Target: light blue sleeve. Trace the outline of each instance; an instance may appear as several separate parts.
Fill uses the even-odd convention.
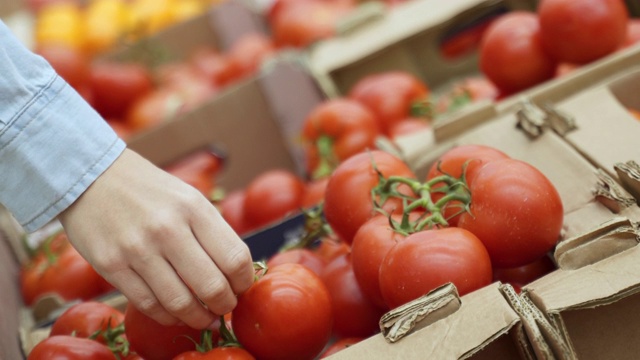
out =
[[[100,174],[104,172],[124,150],[125,144],[96,111],[61,78],[55,72],[43,58],[32,53],[19,42],[5,25],[0,20],[0,202],[10,211],[27,232],[36,230],[53,219],[76,200]]]

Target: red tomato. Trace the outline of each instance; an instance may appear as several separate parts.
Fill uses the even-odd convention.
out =
[[[495,85],[484,76],[468,77],[454,84],[453,88],[448,94],[439,97],[436,106],[437,114],[446,114],[457,110],[470,103],[481,100],[496,100],[499,95],[499,90]]]
[[[83,338],[88,338],[98,331],[105,332],[108,328],[113,329],[124,321],[124,314],[120,311],[104,303],[93,301],[85,301],[72,306],[63,312],[55,321],[51,328],[50,336],[61,335],[70,335]],[[105,338],[101,335],[95,339],[105,344]]]
[[[47,338],[36,345],[28,355],[27,360],[116,360],[116,356],[104,345],[98,342],[89,339],[71,336],[62,335],[58,335]]]
[[[493,22],[483,37],[480,52],[480,67],[483,73],[502,91],[508,93],[514,93],[531,87],[552,78],[555,72],[556,62],[543,50],[540,35],[540,25],[537,14],[521,11],[515,11],[504,15]]]
[[[411,178],[416,178],[411,169],[400,159],[383,151],[375,150],[355,155],[341,163],[330,177],[325,194],[324,211],[326,220],[338,237],[350,245],[359,227],[375,214],[373,199],[371,193],[372,189],[378,185],[379,176],[373,165],[386,177],[393,176],[401,176]],[[396,198],[391,198],[381,205],[386,212],[402,211],[402,202]]]
[[[340,98],[325,101],[313,109],[304,121],[302,133],[307,159],[307,170],[315,178],[327,176],[339,163],[352,156],[365,150],[374,148],[376,138],[380,132],[375,115],[366,107],[355,100]]]
[[[293,249],[281,252],[274,255],[268,260],[267,265],[270,269],[278,265],[290,263],[294,263],[306,266],[317,275],[320,276],[326,265],[325,261],[320,256],[308,249]]]
[[[244,219],[244,211],[245,191],[241,189],[232,192],[224,196],[219,205],[220,212],[226,221],[233,229],[237,233],[241,236],[252,230]]]
[[[640,19],[636,18],[631,18],[628,22],[627,28],[627,32],[625,41],[623,45],[626,47],[632,46],[639,42],[640,42]]]
[[[305,187],[304,182],[298,176],[287,170],[277,169],[264,172],[254,179],[245,189],[244,214],[244,219],[251,228],[256,228],[261,227],[282,219],[293,212],[300,210],[302,197]]]
[[[184,111],[185,105],[185,101],[176,89],[161,88],[147,94],[135,102],[129,109],[125,118],[127,123],[134,132],[138,132],[149,129],[173,118],[178,114]]]
[[[251,33],[243,36],[236,40],[226,53],[228,59],[234,66],[238,68],[242,77],[253,75],[259,69],[261,65],[266,59],[274,54],[276,50],[272,40],[264,34],[256,33]]]
[[[321,203],[324,199],[329,178],[325,177],[320,179],[319,179],[306,183],[305,190],[303,194],[301,202],[301,206],[306,209],[313,207]]]
[[[397,71],[390,71],[369,75],[359,80],[351,89],[348,95],[350,98],[360,102],[372,110],[378,118],[382,131],[388,134],[389,129],[396,123],[412,116],[416,105],[420,102],[426,100],[430,92],[429,88],[420,80],[415,76],[407,72]]]
[[[337,257],[325,267],[321,277],[331,296],[334,319],[333,332],[334,336],[341,337],[368,337],[378,333],[380,330],[378,323],[385,310],[375,305],[362,291],[355,277],[350,254],[344,254]]]
[[[403,240],[405,236],[393,230],[389,224],[389,220],[386,216],[379,214],[368,221],[360,227],[354,238],[351,252],[354,274],[359,284],[362,291],[368,298],[372,302],[377,306],[383,309],[388,309],[380,291],[379,280],[379,275],[380,267],[387,253],[399,242]],[[400,221],[402,214],[392,215],[392,218],[396,221]]]
[[[470,186],[471,196],[470,213],[461,214],[458,226],[472,232],[484,243],[491,257],[494,267],[516,267],[528,264],[542,257],[554,247],[559,239],[563,221],[563,207],[559,194],[551,182],[536,168],[522,161],[511,159],[490,161],[479,170]]]
[[[401,136],[406,135],[413,134],[417,132],[425,131],[431,129],[431,125],[426,119],[416,118],[408,118],[398,122],[391,126],[388,132],[388,136],[392,139],[396,139]]]
[[[362,338],[353,337],[351,338],[343,338],[338,340],[326,349],[320,356],[321,360],[335,354],[336,353],[347,348],[348,347],[361,341],[365,339]]]
[[[172,359],[174,360],[256,360],[248,351],[238,347],[218,347],[206,352],[192,351],[180,354]]]
[[[464,295],[487,285],[492,282],[492,265],[488,253],[483,244],[475,235],[468,231],[460,228],[447,228],[422,231],[410,235],[391,249],[381,265],[379,275],[380,289],[385,301],[390,308],[395,308],[421,296],[448,282],[452,282],[456,287],[460,296]]]
[[[466,170],[465,175],[467,184],[470,185],[475,177],[478,171],[484,164],[497,159],[507,159],[509,156],[497,149],[488,146],[471,144],[458,146],[451,149],[442,155],[431,167],[427,176],[427,181],[444,174],[448,174],[456,178],[461,178],[464,165],[466,164]],[[445,208],[445,216],[450,226],[457,226],[460,216],[455,214],[460,212],[460,208],[454,205],[460,205],[458,201],[452,201]],[[442,198],[443,194],[436,193],[432,195],[434,202]]]
[[[583,0],[579,1],[567,0],[542,0],[538,7],[542,44],[546,52],[558,61],[580,64],[588,63],[614,52],[624,43],[626,35],[629,16],[623,0]]]
[[[193,186],[206,196],[210,196],[214,186],[214,179],[216,175],[222,167],[222,161],[220,157],[206,149],[200,150],[188,155],[169,165],[164,167],[166,171],[179,178],[188,184]]]
[[[189,62],[194,69],[204,75],[213,84],[217,86],[224,86],[240,78],[242,74],[240,66],[232,61],[224,54],[220,53],[214,49],[207,47],[203,47],[195,50],[189,58]]]
[[[90,67],[89,82],[94,98],[95,109],[105,118],[123,118],[131,105],[151,91],[153,87],[151,76],[147,69],[142,65],[133,63],[102,62],[94,62]]]
[[[339,256],[350,252],[350,246],[343,241],[330,237],[326,237],[320,240],[320,244],[312,250],[317,254],[327,263]]]
[[[132,349],[139,355],[146,360],[169,360],[178,355],[185,352],[195,350],[196,345],[201,339],[201,330],[194,329],[185,325],[181,325],[165,326],[158,323],[138,310],[135,306],[128,304],[125,313],[124,326],[125,324],[125,333]],[[216,343],[219,336],[218,330],[212,330],[213,343]]]
[[[85,55],[81,53],[78,49],[60,44],[42,44],[36,49],[36,53],[42,56],[47,60],[57,73],[75,89],[80,89],[87,83],[89,72],[89,62]]]
[[[541,258],[529,264],[513,268],[493,268],[493,280],[511,284],[514,288],[519,289],[545,275],[554,271],[557,267],[549,255],[546,255]]]
[[[331,335],[333,317],[329,292],[318,276],[304,266],[297,264],[283,264],[270,269],[245,292],[238,297],[238,303],[232,314],[233,330],[239,342],[258,359],[302,360],[315,358],[323,349],[328,342]]]
[[[274,41],[277,47],[290,47],[303,48],[319,40],[325,39],[335,35],[337,21],[353,9],[353,5],[349,3],[332,2],[328,2],[320,0],[305,0],[301,1],[284,1],[270,22]]]

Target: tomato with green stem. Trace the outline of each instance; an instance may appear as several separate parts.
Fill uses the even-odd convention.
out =
[[[535,167],[522,161],[513,159],[502,159],[489,162],[479,169],[470,187],[471,197],[470,211],[461,215],[458,226],[472,232],[483,242],[489,253],[494,267],[513,267],[522,266],[539,259],[554,248],[559,239],[563,223],[563,205],[558,191],[546,176]]]
[[[206,334],[211,330],[206,330],[201,343],[196,345],[196,350],[185,352],[180,354],[173,358],[173,360],[256,360],[253,356],[238,343],[237,339],[227,326],[225,318],[223,316],[220,320],[219,334],[220,332],[220,340],[215,345],[211,340],[211,334]]]
[[[325,101],[313,109],[303,123],[302,135],[307,159],[307,170],[314,179],[329,176],[338,164],[348,158],[365,150],[374,148],[376,138],[380,133],[376,117],[368,108],[356,101],[344,98],[340,98]]]
[[[431,105],[427,102],[430,91],[427,85],[411,73],[400,71],[387,71],[368,75],[359,80],[349,91],[348,97],[365,105],[377,116],[382,132],[387,134],[393,125],[398,122],[410,117],[432,117]]]
[[[117,360],[116,356],[112,353],[110,349],[103,344],[93,340],[66,335],[55,335],[47,338],[36,345],[28,355],[27,360]]]
[[[490,284],[492,280],[492,265],[489,255],[482,242],[472,233],[464,229],[452,227],[448,228],[419,231],[408,236],[393,247],[385,257],[380,267],[379,276],[379,282],[381,293],[387,305],[391,308],[395,308],[428,293],[434,289],[449,282],[453,283],[461,296]]]
[[[114,329],[124,322],[124,314],[120,311],[104,303],[93,301],[86,301],[74,305],[67,309],[56,319],[51,328],[50,336],[61,335],[71,335],[83,338],[91,338],[102,343],[106,343],[105,332]]]
[[[238,303],[232,314],[232,322],[233,330],[239,342],[258,359],[300,360],[313,359],[323,350],[331,336],[333,316],[329,292],[319,277],[306,267],[299,264],[283,264],[269,269],[263,276],[259,277],[249,289],[238,297]]]

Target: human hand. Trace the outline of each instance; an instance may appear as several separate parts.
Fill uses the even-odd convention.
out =
[[[59,218],[71,242],[105,279],[115,286],[141,311],[161,324],[172,325],[181,322],[195,328],[207,328],[221,315],[230,312],[237,303],[235,295],[247,290],[253,282],[253,271],[251,255],[246,245],[223,219],[214,206],[196,189],[156,167],[133,151],[126,149],[120,157],[68,208],[60,214]]]

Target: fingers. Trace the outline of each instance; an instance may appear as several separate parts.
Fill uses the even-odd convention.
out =
[[[189,326],[198,329],[207,328],[215,319],[215,315],[203,307],[178,275],[173,267],[164,258],[156,256],[149,256],[133,262],[132,267],[146,283],[153,293],[164,310],[174,317],[177,318]],[[145,309],[143,305],[138,309],[155,319],[155,312],[161,310],[156,310],[156,305],[152,304]]]

